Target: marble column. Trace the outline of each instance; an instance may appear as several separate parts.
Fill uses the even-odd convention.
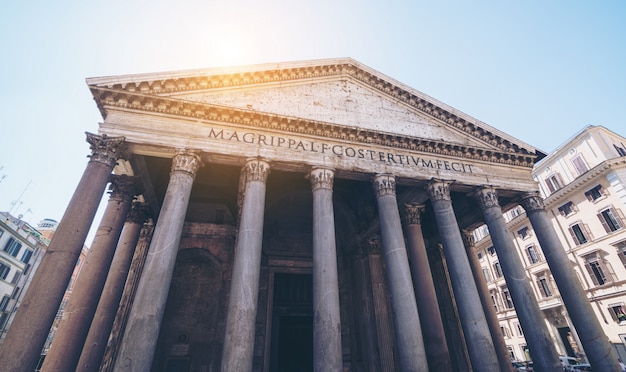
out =
[[[381,174],[374,177],[372,183],[376,193],[384,253],[387,266],[386,271],[394,315],[394,322],[400,367],[401,371],[426,371],[428,367],[421,327],[413,287],[407,254],[395,192],[395,177],[387,174]]]
[[[450,279],[456,301],[470,359],[474,370],[485,371],[500,371],[498,361],[478,292],[472,273],[452,204],[449,187],[452,182],[434,179],[428,184],[427,188],[434,212],[449,271]]]
[[[313,195],[313,306],[314,310],[313,333],[314,371],[340,371],[342,367],[341,330],[339,295],[333,202],[333,189],[334,171],[326,168],[313,168],[309,174]]]
[[[511,360],[496,312],[482,268],[475,250],[474,239],[471,232],[464,230],[463,236],[468,258],[479,294],[482,305],[497,355],[499,363],[503,372],[513,372]]]
[[[439,310],[438,302],[422,232],[421,217],[424,210],[423,205],[409,203],[405,205],[405,228],[408,246],[408,251],[410,259],[410,266],[422,330],[429,368],[434,371],[451,371],[452,367],[444,330],[441,314]]]
[[[123,137],[109,137],[105,135],[100,136],[87,133],[87,139],[92,151],[88,164],[41,263],[33,278],[5,339],[0,348],[0,364],[3,370],[12,371],[32,371],[36,367],[49,332],[79,256],[112,171],[118,159],[126,158],[126,143]]]
[[[594,371],[619,371],[618,357],[602,328],[597,318],[561,243],[554,229],[550,218],[545,209],[543,201],[538,193],[526,193],[522,199],[522,204],[531,223],[550,269],[551,273],[554,278],[567,311],[579,337],[588,359]]]
[[[98,371],[107,345],[107,341],[111,332],[122,295],[134,252],[138,242],[141,230],[148,217],[148,209],[144,204],[134,203],[127,216],[111,265],[101,297],[81,354],[78,363],[78,371]]]
[[[536,369],[544,371],[557,371],[560,366],[557,352],[546,325],[545,318],[540,309],[521,260],[507,227],[499,204],[496,190],[491,187],[481,187],[476,191],[475,195],[484,216],[485,222],[489,228],[490,236],[498,257],[517,316],[519,320]]]
[[[188,152],[180,152],[173,157],[170,178],[141,278],[137,289],[115,365],[114,370],[119,371],[146,371],[150,370],[158,338],[161,323],[169,290],[191,191],[197,171],[202,164],[200,157],[194,153]]]
[[[75,370],[84,343],[96,310],[122,229],[125,220],[131,207],[132,201],[139,192],[135,178],[123,175],[112,175],[110,182],[110,197],[83,268],[76,282],[71,296],[64,310],[62,318],[57,329],[50,349],[42,367],[42,371],[66,371]]]
[[[255,325],[257,309],[262,246],[266,183],[270,170],[269,163],[259,158],[247,159],[242,175],[245,179],[243,200],[233,268],[223,353],[221,371],[230,372],[251,371],[255,336]]]

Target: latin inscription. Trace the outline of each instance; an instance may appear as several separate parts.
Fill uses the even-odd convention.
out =
[[[330,144],[322,142],[298,140],[284,137],[246,132],[229,131],[211,128],[209,134],[209,138],[264,146],[282,148],[308,152],[324,154],[348,158],[360,159],[397,165],[427,168],[465,173],[473,173],[471,164],[459,162],[421,157],[408,154],[394,153],[379,151],[353,146],[349,146],[337,144]]]

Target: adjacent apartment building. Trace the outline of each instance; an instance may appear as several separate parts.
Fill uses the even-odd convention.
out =
[[[538,183],[548,211],[561,242],[607,336],[622,360],[626,360],[626,221],[626,138],[619,135],[601,126],[587,126],[534,166],[533,177]],[[523,208],[518,206],[506,212],[504,216],[541,308],[544,314],[556,346],[561,355],[579,356],[584,358],[585,354],[563,304],[539,244]],[[489,291],[511,358],[515,360],[531,360],[527,345],[496,254],[486,225],[474,231],[476,251]]]
[[[49,241],[40,231],[21,219],[13,216],[6,212],[0,212],[0,343],[2,342],[11,322],[13,316],[18,307],[22,296],[29,284],[32,272],[34,272],[44,253]]]

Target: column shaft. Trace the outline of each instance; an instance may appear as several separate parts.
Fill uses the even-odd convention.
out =
[[[341,326],[339,296],[334,217],[332,194],[334,172],[330,169],[316,168],[311,171],[310,177],[313,193],[313,298],[314,316],[313,325],[314,345],[314,370],[319,371],[340,371],[342,367],[341,332]]]
[[[73,292],[64,310],[63,315],[42,368],[43,371],[66,371],[75,370],[85,340],[98,303],[123,225],[131,206],[132,201],[138,191],[133,179],[127,176],[119,176],[113,175],[111,179],[111,195],[84,266],[74,286]]]
[[[134,251],[139,239],[140,232],[146,219],[146,207],[136,204],[132,208],[124,225],[101,297],[99,302],[81,354],[78,363],[78,370],[98,372],[106,347],[107,343],[120,302],[129,270]]]
[[[401,371],[422,371],[427,370],[427,362],[422,333],[411,276],[395,192],[395,177],[388,175],[377,175],[372,182],[376,192],[383,245],[387,267],[386,271],[391,294],[391,298],[394,314],[394,321]]]
[[[544,317],[540,309],[525,272],[524,267],[508,230],[499,205],[495,188],[484,187],[478,190],[476,195],[484,215],[485,221],[489,229],[491,239],[494,246],[519,320],[536,369],[543,371],[558,371],[562,368],[553,342],[548,331]]]
[[[496,310],[490,295],[489,289],[482,270],[477,254],[474,249],[474,244],[473,237],[470,232],[464,231],[464,240],[466,244],[467,255],[477,287],[492,339],[499,363],[503,372],[508,371],[513,371],[510,356],[507,349],[506,343],[504,339],[497,316]]]
[[[421,215],[425,206],[411,204],[405,204],[405,224],[412,277],[426,351],[429,368],[434,371],[451,371],[452,367],[441,316],[439,309],[438,302],[421,227]]]
[[[100,364],[100,371],[105,372],[113,372],[114,364],[118,354],[130,312],[147,256],[154,231],[154,224],[149,220],[141,229],[139,239],[134,252],[129,271],[124,287],[122,297],[115,318],[106,347],[102,362]]]
[[[449,269],[450,279],[453,289],[470,358],[473,370],[488,371],[500,371],[499,365],[485,316],[464,247],[463,241],[451,202],[449,188],[450,182],[435,180],[428,185],[428,190],[435,214],[439,232]]]
[[[269,171],[269,163],[259,159],[249,159],[242,173],[245,177],[245,189],[235,253],[226,326],[226,331],[221,371],[228,372],[251,371],[254,344],[261,258],[266,186],[266,182]]]
[[[117,160],[125,155],[125,143],[123,138],[110,138],[105,135],[99,136],[87,133],[87,141],[91,144],[92,154],[89,162],[62,219],[22,302],[5,339],[0,348],[0,364],[5,371],[33,371],[38,362],[44,345],[76,263],[81,251],[113,168]]]
[[[594,371],[619,371],[618,357],[602,328],[581,285],[562,245],[552,226],[551,220],[545,210],[543,202],[538,193],[528,193],[522,200],[522,204],[532,225],[551,271],[559,290],[561,297],[582,344],[588,359]]]
[[[149,371],[151,366],[171,281],[193,182],[197,171],[201,164],[201,160],[197,155],[188,153],[179,153],[172,160],[170,178],[142,275],[140,279],[126,327],[123,339],[115,364],[115,371]]]

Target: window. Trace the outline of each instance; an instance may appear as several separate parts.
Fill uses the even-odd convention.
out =
[[[595,202],[601,198],[605,195],[605,191],[602,187],[601,185],[598,185],[584,193],[586,194],[585,195],[589,201]]]
[[[580,175],[581,175],[588,171],[589,169],[582,155],[579,155],[571,159],[571,161],[579,176]]]
[[[521,327],[520,323],[515,323],[514,322],[515,328],[517,331],[517,335],[521,337],[524,335],[522,327]]]
[[[585,224],[579,222],[570,226],[568,229],[576,245],[586,244],[591,238],[591,234],[589,230]]]
[[[618,254],[619,257],[623,265],[626,267],[626,240],[619,242],[614,244],[615,248],[616,247]]]
[[[592,280],[595,285],[603,285],[606,283],[614,281],[614,277],[615,275],[609,263],[605,261],[603,257],[601,257],[601,251],[597,251],[584,257],[585,261],[585,266]]]
[[[503,275],[503,273],[500,265],[499,262],[495,262],[493,265],[494,270],[497,278],[501,278]]]
[[[508,309],[512,309],[514,308],[513,304],[512,299],[509,292],[507,287],[501,287],[502,294],[505,306]]]
[[[484,257],[483,252],[481,251],[477,253],[477,258],[478,256],[479,261],[482,261]]]
[[[546,184],[551,193],[553,193],[563,187],[563,183],[561,178],[559,174],[555,172],[549,176],[545,179]]]
[[[0,302],[0,311],[5,311],[7,307],[10,300],[10,297],[6,295],[4,295],[4,296]]]
[[[498,312],[499,310],[499,303],[497,294],[496,290],[492,290],[494,289],[490,290],[490,295],[495,311]]]
[[[626,149],[623,147],[618,146],[614,144],[614,148],[615,148],[619,156],[624,157],[622,156],[626,156]]]
[[[492,256],[496,254],[495,250],[496,249],[492,246],[487,249],[487,250],[491,256]]]
[[[540,253],[538,249],[535,245],[531,245],[527,247],[526,247],[525,251],[528,258],[530,264],[534,264],[543,260]]]
[[[4,248],[4,251],[11,255],[11,256],[16,257],[19,252],[21,248],[22,244],[14,238],[12,236],[8,241]]]
[[[484,276],[486,282],[489,283],[491,281],[491,277],[489,271],[489,269],[485,267],[482,267],[483,276]]]
[[[526,239],[530,237],[530,232],[528,227],[523,227],[523,228],[517,231],[518,236],[522,239]]]
[[[11,283],[12,284],[16,285],[21,275],[21,272],[16,270],[13,276],[13,280],[12,278]]]
[[[559,213],[563,216],[566,217],[576,212],[577,210],[576,206],[570,201],[569,201],[558,208]]]
[[[624,217],[621,210],[610,207],[602,211],[597,215],[605,230],[608,233],[618,230],[624,227]]]
[[[3,263],[0,263],[0,279],[5,280],[8,275],[10,271],[10,266],[7,265]]]
[[[626,322],[626,309],[623,303],[619,303],[621,304],[615,304],[609,305],[608,309],[610,314],[614,321],[618,323]]]
[[[546,272],[542,272],[536,276],[536,282],[540,292],[542,298],[548,298],[553,296],[553,290],[552,286],[551,281],[548,274]]]
[[[32,250],[28,249],[26,250],[25,250],[21,258],[21,261],[25,263],[28,263],[32,256],[33,252]]]
[[[504,326],[500,326],[502,334],[504,338],[509,338],[510,336],[508,328]]]

